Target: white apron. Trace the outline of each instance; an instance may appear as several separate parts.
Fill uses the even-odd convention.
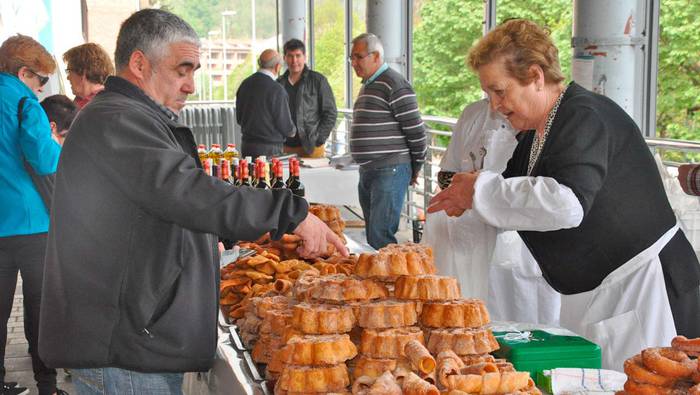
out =
[[[573,295],[562,295],[561,308],[561,326],[570,330],[592,341],[602,348],[602,368],[622,371],[624,360],[638,353],[644,348],[670,345],[671,340],[676,334],[675,326],[668,299],[660,261],[658,255],[679,229],[677,224],[651,246],[608,275],[597,288],[587,292]]]
[[[559,315],[559,294],[544,281],[536,263],[517,233],[512,231],[503,232],[485,222],[469,209],[461,217],[448,217],[443,211],[427,215],[424,231],[423,242],[433,247],[436,265],[439,274],[452,276],[458,279],[463,297],[472,297],[482,299],[487,303],[492,319],[549,324],[557,324]],[[517,144],[513,131],[509,125],[490,110],[488,102],[483,100],[466,107],[453,131],[453,137],[441,165],[442,169],[452,171],[488,170],[499,173],[504,170]]]

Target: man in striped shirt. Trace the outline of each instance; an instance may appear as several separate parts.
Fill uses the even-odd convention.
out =
[[[409,82],[399,73],[388,66],[383,60],[383,46],[375,34],[365,33],[354,38],[350,59],[354,71],[364,82],[354,105],[350,139],[350,151],[355,161],[360,165],[358,190],[361,207],[365,218],[367,241],[373,247],[378,249],[390,243],[396,243],[395,233],[398,229],[401,210],[408,186],[415,184],[426,154],[426,142],[425,127],[419,111],[415,94]]]

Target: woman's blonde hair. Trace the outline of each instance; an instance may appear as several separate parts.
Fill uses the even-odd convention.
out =
[[[52,56],[48,52],[39,42],[28,36],[17,34],[4,41],[0,47],[0,72],[11,74],[16,76],[20,69],[25,66],[35,72],[41,72],[47,74],[51,74],[55,71],[56,63]]]
[[[503,23],[480,39],[470,50],[468,56],[468,65],[477,72],[480,67],[497,60],[503,59],[505,68],[510,75],[522,83],[529,83],[536,77],[530,71],[531,65],[539,65],[544,72],[545,82],[550,83],[559,83],[565,79],[560,67],[558,57],[558,50],[547,32],[534,22],[522,19],[515,19]]]

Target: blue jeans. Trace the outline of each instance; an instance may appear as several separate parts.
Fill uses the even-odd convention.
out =
[[[396,241],[395,234],[398,229],[402,207],[410,181],[412,172],[410,164],[406,163],[377,169],[366,169],[360,168],[358,190],[359,198],[366,226],[367,241],[373,248],[378,249]]]
[[[94,369],[70,369],[75,389],[79,395],[129,395],[150,394],[159,395],[174,394],[181,395],[184,373],[144,373],[115,368],[96,368]]]

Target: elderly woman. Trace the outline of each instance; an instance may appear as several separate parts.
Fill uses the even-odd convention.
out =
[[[115,74],[114,67],[110,58],[106,51],[100,45],[93,43],[86,43],[70,49],[64,53],[63,59],[67,66],[66,73],[71,86],[72,93],[75,95],[75,103],[80,109],[92,100],[96,94],[104,90],[104,83],[108,76]]]
[[[9,38],[0,45],[0,269],[0,394],[20,394],[27,388],[14,386],[4,382],[5,374],[4,361],[8,319],[11,313],[17,278],[19,270],[23,283],[25,334],[28,340],[34,374],[40,395],[56,393],[56,371],[47,367],[39,358],[38,349],[39,316],[47,235],[49,224],[49,212],[26,167],[25,162],[37,176],[55,173],[61,148],[52,138],[48,119],[37,99],[56,67],[53,58],[42,45],[30,37],[18,34]]]
[[[691,246],[677,225],[652,157],[634,121],[612,100],[585,90],[574,82],[565,87],[558,62],[558,51],[546,32],[534,23],[524,20],[512,20],[501,25],[481,39],[470,51],[469,64],[478,73],[482,89],[488,94],[493,109],[504,115],[516,129],[524,131],[503,175],[487,171],[457,174],[448,188],[433,199],[428,212],[444,210],[453,217],[469,209],[495,227],[518,231],[540,266],[546,280],[562,294],[561,325],[597,342],[603,349],[603,367],[621,369],[623,360],[645,347],[667,345],[676,332],[691,337],[700,336],[699,303],[700,266]]]

